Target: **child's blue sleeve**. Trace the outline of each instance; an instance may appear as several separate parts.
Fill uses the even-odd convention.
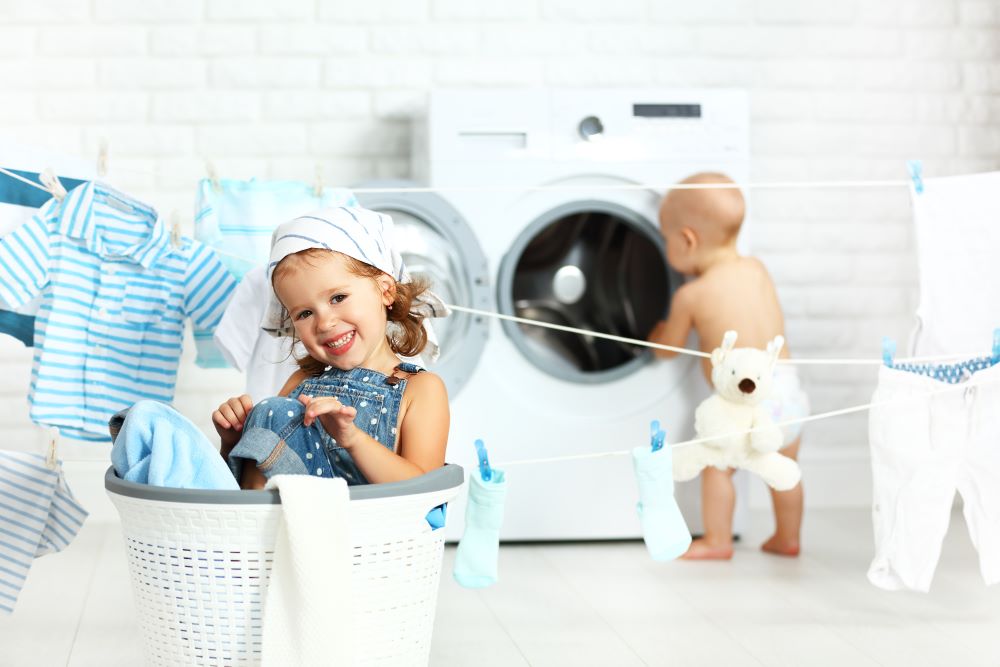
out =
[[[483,481],[477,469],[469,477],[468,497],[465,516],[465,530],[457,549],[453,575],[459,584],[467,588],[481,588],[494,584],[497,579],[497,565],[499,549],[499,532],[502,522],[507,485],[503,471],[494,469],[490,482]]]
[[[649,446],[634,448],[632,455],[640,499],[637,507],[642,527],[644,540],[651,557],[658,561],[673,560],[685,553],[691,542],[691,535],[674,497],[674,485],[672,469],[672,453],[669,445],[654,452]]]

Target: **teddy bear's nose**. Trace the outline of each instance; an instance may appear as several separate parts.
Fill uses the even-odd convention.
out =
[[[753,393],[756,387],[755,383],[749,378],[744,378],[746,379],[741,380],[738,387],[742,393],[748,394]]]

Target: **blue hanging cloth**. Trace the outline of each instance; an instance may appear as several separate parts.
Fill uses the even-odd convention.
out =
[[[470,473],[465,519],[465,530],[457,549],[453,577],[462,586],[468,588],[481,588],[489,586],[497,581],[497,567],[499,551],[499,532],[502,522],[507,486],[504,472],[490,467],[486,449],[481,440],[477,440],[476,445],[479,461],[478,473]]]
[[[633,450],[632,457],[640,498],[637,508],[642,526],[643,538],[650,556],[657,561],[674,560],[686,552],[691,543],[691,535],[674,497],[674,488],[671,447],[663,447],[665,432],[659,429],[659,422],[654,421],[651,426],[651,446],[638,447]]]

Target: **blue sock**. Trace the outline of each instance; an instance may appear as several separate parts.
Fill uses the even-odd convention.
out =
[[[653,453],[649,446],[634,448],[632,455],[640,499],[637,506],[642,526],[644,540],[651,557],[658,561],[673,560],[685,553],[691,542],[691,535],[674,497],[674,484],[672,470],[672,453],[669,445]]]
[[[497,566],[499,547],[499,530],[502,524],[505,498],[507,487],[503,471],[493,469],[491,480],[487,482],[482,480],[477,469],[469,477],[468,499],[466,508],[464,533],[458,545],[453,573],[454,579],[462,586],[468,588],[481,588],[494,584],[497,579]]]

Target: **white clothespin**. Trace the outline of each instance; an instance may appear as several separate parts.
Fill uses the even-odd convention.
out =
[[[47,168],[39,174],[39,179],[45,187],[58,201],[62,201],[66,197],[67,192],[51,168]]]
[[[47,434],[48,436],[48,445],[45,463],[48,468],[54,470],[58,469],[58,447],[60,435],[58,429],[55,427],[49,427]]]
[[[182,247],[180,216],[177,210],[173,210],[170,217],[171,221],[171,230],[170,234],[171,238],[171,242],[174,248],[179,249]]]
[[[101,138],[99,142],[99,149],[97,161],[97,175],[102,178],[106,177],[108,172],[109,152],[109,144],[107,139]]]
[[[324,189],[323,174],[323,169],[321,164],[317,163],[315,167],[315,172],[316,178],[314,188],[314,194],[316,198],[322,198]]]
[[[221,192],[222,188],[216,171],[214,165],[211,161],[206,159],[205,162],[206,171],[209,179],[213,187],[217,192]]]

